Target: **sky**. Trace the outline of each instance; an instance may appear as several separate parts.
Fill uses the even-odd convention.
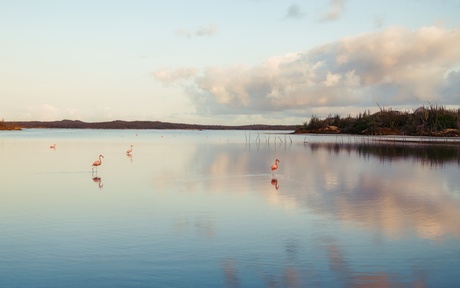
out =
[[[450,0],[314,0],[305,1],[251,0],[39,0],[0,0],[0,119],[7,121],[50,121],[66,119],[94,122],[118,120],[144,120],[196,124],[240,125],[253,124],[295,125],[304,123],[313,116],[323,118],[329,115],[352,116],[368,110],[372,113],[384,108],[411,112],[420,106],[439,105],[453,110],[460,107],[460,1]]]

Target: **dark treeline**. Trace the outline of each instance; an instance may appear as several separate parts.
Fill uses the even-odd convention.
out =
[[[22,129],[20,127],[10,123],[5,122],[3,118],[0,122],[0,130],[18,130]]]
[[[0,124],[4,127],[37,128],[54,128],[83,129],[174,129],[219,130],[293,130],[297,129],[300,125],[266,125],[260,124],[236,126],[214,125],[185,124],[181,123],[173,123],[157,121],[123,121],[119,120],[107,122],[85,122],[77,120],[63,120],[61,121],[30,121],[8,122],[1,122]]]
[[[431,105],[427,108],[421,107],[412,112],[402,112],[384,108],[380,108],[380,111],[372,114],[368,111],[359,114],[355,117],[348,116],[344,118],[339,115],[330,115],[324,119],[313,116],[296,131],[298,133],[339,133],[350,134],[373,135],[406,135],[429,136],[460,136],[460,109],[447,109],[441,106],[435,106]]]

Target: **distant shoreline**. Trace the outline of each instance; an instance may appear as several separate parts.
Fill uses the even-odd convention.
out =
[[[346,131],[342,131],[334,126],[327,126],[323,128],[313,129],[307,129],[301,125],[272,125],[262,124],[240,125],[208,125],[194,124],[176,123],[156,121],[125,121],[119,120],[104,122],[85,122],[78,120],[62,120],[58,121],[6,121],[0,122],[0,130],[15,131],[19,131],[24,128],[27,129],[39,128],[48,129],[117,129],[121,130],[125,129],[150,130],[239,130],[246,131],[250,130],[281,131],[289,131],[293,134],[317,134],[321,135],[326,134],[350,135],[397,136],[418,136],[435,137],[456,138],[460,138],[460,131],[457,129],[445,129],[431,135],[421,134],[405,134],[398,130],[385,128],[377,129],[371,133],[365,130],[360,133],[350,133]]]
[[[262,124],[240,125],[207,125],[193,124],[175,123],[156,121],[126,121],[118,120],[106,122],[85,122],[78,120],[63,120],[59,121],[19,121],[3,122],[3,125],[0,124],[0,130],[21,130],[21,128],[32,128],[77,129],[154,129],[193,130],[285,130],[294,131],[300,127],[300,125],[270,125]]]

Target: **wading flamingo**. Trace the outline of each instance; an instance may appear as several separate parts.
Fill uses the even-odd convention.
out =
[[[102,163],[102,159],[100,158],[105,158],[101,155],[99,155],[99,160],[97,160],[92,164],[93,168],[92,167],[93,171],[95,167],[96,169],[97,172],[97,166],[100,166]]]
[[[54,144],[50,146],[50,149],[55,149],[56,148],[56,144]]]
[[[133,145],[130,145],[130,147],[126,152],[126,154],[131,154]]]
[[[271,166],[271,170],[273,171],[277,169],[278,169],[278,162],[281,162],[277,159],[276,158],[275,162],[276,163]]]

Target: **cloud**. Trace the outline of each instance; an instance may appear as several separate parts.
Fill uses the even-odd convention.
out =
[[[294,3],[289,6],[287,13],[285,17],[286,19],[290,18],[295,19],[303,18],[305,15],[306,14],[302,12],[300,8],[297,4]]]
[[[387,106],[404,106],[416,107],[430,102],[442,105],[458,105],[460,101],[460,51],[457,46],[460,41],[460,33],[459,29],[447,30],[436,27],[425,27],[412,31],[397,26],[382,31],[345,38],[305,51],[270,58],[257,66],[209,67],[199,70],[192,68],[184,68],[173,71],[163,69],[153,74],[157,79],[167,84],[182,83],[199,113],[203,115],[225,114],[230,115],[244,115],[277,113],[298,114],[323,109],[335,114],[334,108],[347,107],[375,107],[376,103]]]
[[[196,36],[213,36],[217,31],[215,25],[211,25],[207,26],[199,27],[195,33]]]
[[[181,28],[175,31],[176,36],[182,37],[191,38],[191,37],[193,33],[187,29]]]
[[[446,102],[451,103],[460,103],[460,70],[458,71],[454,71],[450,72],[447,76],[446,83],[442,92],[442,93],[445,97]]]
[[[383,27],[386,19],[386,16],[382,14],[383,15],[378,15],[374,16],[374,24],[375,28],[378,28],[379,29]]]
[[[211,25],[199,27],[196,31],[192,31],[188,29],[182,28],[176,30],[175,32],[176,36],[182,37],[191,38],[194,36],[199,37],[203,37],[208,36],[210,37],[217,33],[217,29],[216,26],[211,24]]]
[[[178,80],[183,80],[187,79],[191,77],[195,74],[197,73],[197,69],[193,68],[182,68],[174,71],[170,71],[167,69],[161,69],[154,72],[153,73],[154,78],[158,79],[159,80],[165,84],[172,84],[172,83],[177,81]]]
[[[25,115],[22,115],[22,118],[28,119],[28,118],[41,121],[48,121],[55,120],[60,118],[62,113],[59,109],[49,104],[44,104],[37,106],[29,107],[25,110],[27,111]]]
[[[347,0],[330,0],[329,3],[329,8],[328,12],[327,12],[320,17],[320,20],[325,21],[330,21],[337,20],[341,15],[345,7]]]
[[[69,119],[80,119],[81,117],[80,111],[76,108],[68,108],[62,109],[49,104],[40,104],[42,105],[29,106],[24,109],[21,114],[19,118],[28,121],[36,120],[39,121],[52,121],[64,119],[64,118]]]

